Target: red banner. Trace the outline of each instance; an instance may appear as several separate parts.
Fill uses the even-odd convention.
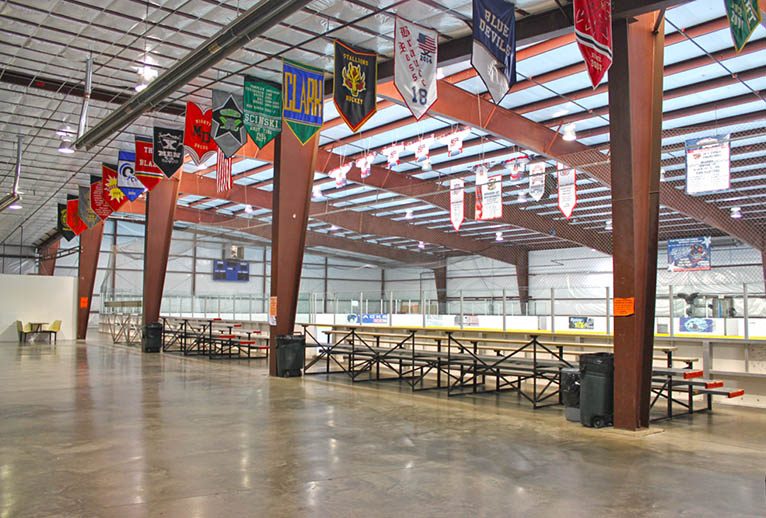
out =
[[[111,207],[104,198],[104,194],[102,180],[98,177],[92,176],[91,180],[90,197],[91,209],[98,215],[100,219],[105,220],[113,211]]]
[[[150,191],[165,177],[161,170],[155,164],[153,160],[153,143],[152,138],[147,137],[135,136],[135,161],[136,159],[135,172],[136,178]]]
[[[611,5],[610,0],[574,0],[575,34],[577,43],[585,62],[594,89],[600,82],[612,63]]]
[[[212,118],[212,109],[203,112],[199,106],[192,102],[187,102],[184,137],[184,145],[195,164],[199,165],[204,162],[216,152],[217,146],[211,136]]]
[[[87,225],[79,218],[79,198],[69,195],[67,201],[67,225],[71,228],[75,235],[80,235],[83,231],[87,229]]]
[[[109,164],[102,164],[102,186],[103,193],[102,195],[107,204],[111,207],[112,211],[117,211],[127,200],[127,198],[123,192],[118,186],[117,169],[115,165]]]

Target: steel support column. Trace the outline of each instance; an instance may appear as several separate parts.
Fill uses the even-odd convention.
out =
[[[269,373],[274,377],[277,373],[276,335],[293,334],[295,322],[307,226],[319,138],[318,133],[303,146],[290,129],[285,128],[276,139],[273,195],[271,271],[271,296],[277,298],[276,325],[270,327],[270,338]]]
[[[56,261],[55,257],[58,252],[60,244],[60,239],[56,239],[41,249],[41,253],[42,257],[39,263],[39,269],[38,271],[39,275],[51,276],[54,275]]]
[[[176,207],[179,185],[178,175],[164,179],[147,195],[144,249],[143,308],[143,325],[159,321],[162,297]]]
[[[529,251],[521,255],[516,265],[516,274],[520,306],[521,315],[528,315],[529,291]]]
[[[445,263],[444,265],[434,268],[433,269],[436,287],[438,306],[438,312],[441,316],[447,314],[447,267]]]
[[[633,314],[622,316],[615,310],[614,326],[615,360],[614,423],[617,428],[632,430],[649,426],[649,410],[655,301],[659,199],[659,178],[661,141],[664,22],[654,31],[659,13],[651,13],[632,19],[615,19],[613,23],[613,44],[614,60],[610,73],[609,93],[611,130],[611,176],[614,235],[621,237],[613,242],[614,298],[635,300]]]
[[[764,288],[766,291],[766,251],[762,251],[762,266],[763,272]]]
[[[80,234],[80,248],[78,266],[78,290],[77,340],[85,340],[87,331],[95,279],[98,263],[103,232],[104,222],[100,222]]]

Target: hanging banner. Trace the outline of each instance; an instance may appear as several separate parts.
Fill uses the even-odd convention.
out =
[[[461,179],[452,179],[450,182],[450,219],[454,229],[458,231],[464,219],[464,181]]]
[[[153,139],[147,141],[142,141],[142,146],[144,151],[150,151],[150,158],[153,163],[145,163],[141,165],[142,171],[151,171],[154,164],[167,178],[172,177],[183,166],[184,148],[183,142],[184,136],[184,131],[180,129],[160,127],[155,126],[153,129]],[[136,137],[137,154],[138,153],[139,137]],[[136,171],[138,175],[138,166]]]
[[[482,204],[481,217],[476,219],[487,220],[502,218],[502,176],[499,174],[488,177],[486,182],[481,187],[481,196]]]
[[[751,36],[761,21],[761,10],[759,6],[759,0],[724,0],[728,20],[736,53],[740,53]]]
[[[698,237],[675,239],[668,239],[667,263],[669,271],[674,272],[708,270],[712,269],[711,258],[711,238],[707,236],[705,237]]]
[[[334,103],[340,116],[352,131],[356,132],[376,111],[377,55],[373,52],[368,52],[355,49],[335,39],[334,94]]]
[[[720,137],[708,137],[690,140],[686,140],[686,194],[692,194],[707,193],[730,189],[730,135]]]
[[[139,197],[144,192],[145,188],[135,176],[135,152],[120,151],[119,156],[117,174],[118,186],[124,193],[128,200],[133,201]]]
[[[89,229],[102,220],[98,216],[92,209],[90,203],[90,187],[78,186],[79,201],[78,210],[80,219],[86,224]]]
[[[544,162],[529,163],[529,192],[531,197],[536,201],[540,201],[545,193],[545,175],[546,163]]]
[[[353,162],[349,162],[331,170],[328,174],[329,177],[335,179],[335,186],[338,188],[343,187],[346,183],[346,178],[347,174],[350,170],[354,163]]]
[[[459,155],[463,150],[463,141],[471,132],[470,128],[463,128],[463,129],[452,132],[439,138],[440,143],[448,147],[448,157],[453,157]]]
[[[520,178],[524,170],[524,164],[517,160],[508,160],[504,162],[504,167],[509,173],[511,179],[516,180]]]
[[[149,192],[163,179],[163,174],[153,161],[153,143],[151,138],[147,137],[135,136],[136,157],[135,172],[136,177]]]
[[[103,197],[107,204],[109,205],[113,212],[117,211],[128,199],[118,185],[118,178],[117,167],[112,164],[102,164],[102,181]]]
[[[220,90],[212,89],[212,110],[211,133],[213,139],[226,158],[232,157],[247,141],[247,135],[243,120],[243,96]]]
[[[498,105],[516,81],[516,68],[515,5],[505,0],[473,0],[473,39],[471,63],[486,86],[494,102]]]
[[[94,213],[102,220],[104,220],[113,212],[110,206],[104,198],[103,181],[101,177],[91,175],[90,198],[90,206]]]
[[[576,174],[576,170],[567,168],[559,162],[557,166],[558,182],[558,206],[563,215],[569,220],[577,203]]]
[[[246,130],[258,148],[262,149],[281,132],[281,108],[282,102],[280,85],[245,75],[244,82],[244,91],[243,104],[244,116],[243,120]]]
[[[400,144],[393,144],[381,150],[383,155],[387,157],[387,168],[390,169],[395,166],[399,165],[399,158],[400,154],[404,149],[404,145]]]
[[[57,203],[58,210],[57,225],[57,229],[64,239],[71,241],[76,235],[72,229],[69,225],[67,221],[67,204]]]
[[[605,1],[581,0],[574,0],[573,6],[575,35],[578,46],[584,60],[593,88],[597,87],[612,64],[611,2]]]
[[[203,112],[201,108],[196,104],[192,102],[187,102],[184,136],[184,143],[185,149],[196,165],[200,165],[210,158],[217,151],[217,145],[211,136],[212,120],[212,109]]]
[[[437,73],[438,33],[407,21],[397,16],[395,22],[394,63],[394,83],[403,100],[416,119],[419,121],[437,99]]]
[[[362,179],[366,178],[370,175],[370,171],[372,162],[375,158],[375,153],[368,153],[368,154],[356,160],[355,164],[360,170],[360,176]]]
[[[421,163],[427,161],[430,157],[430,148],[435,140],[435,136],[431,135],[430,136],[417,140],[406,145],[406,149],[414,153],[415,155],[415,163]]]
[[[220,193],[230,190],[232,186],[232,158],[226,158],[220,149],[217,151],[216,172],[217,192]]]
[[[482,216],[483,212],[483,193],[482,186],[486,184],[488,180],[488,169],[483,165],[475,167],[475,215],[474,220],[480,220],[484,218]]]
[[[89,227],[79,218],[79,198],[78,196],[67,194],[67,223],[74,233],[75,235],[79,235]]]
[[[282,118],[301,143],[305,145],[320,129],[323,122],[323,97],[324,75],[321,69],[285,59],[283,59],[283,67]]]

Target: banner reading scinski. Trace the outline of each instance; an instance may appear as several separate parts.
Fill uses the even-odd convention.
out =
[[[277,84],[246,76],[244,80],[244,123],[248,133],[256,145],[260,149],[267,145],[273,138],[281,132],[281,87]]]
[[[473,42],[471,64],[485,84],[494,102],[499,103],[508,92],[515,82],[516,70],[515,5],[505,0],[473,0]]]
[[[597,87],[612,63],[611,2],[604,0],[574,0],[573,6],[575,35],[577,43],[586,65],[587,70],[591,80],[593,88]]]
[[[324,75],[321,69],[284,59],[283,64],[283,92],[282,119],[304,146],[320,129],[323,122],[323,97]]]
[[[67,205],[65,204],[58,203],[58,216],[57,227],[58,231],[67,241],[71,241],[76,235],[72,229],[69,225],[67,221]]]
[[[354,49],[336,39],[335,44],[334,92],[334,103],[341,117],[354,133],[376,112],[377,55],[373,52],[367,52]]]

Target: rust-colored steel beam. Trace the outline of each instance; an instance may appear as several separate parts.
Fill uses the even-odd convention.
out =
[[[96,276],[103,232],[104,222],[100,221],[92,227],[86,230],[79,236],[80,242],[80,247],[78,267],[78,290],[77,339],[82,341],[86,338],[94,285]]]
[[[431,269],[433,270],[436,288],[438,308],[438,314],[444,315],[448,313],[447,304],[447,264],[443,264]]]
[[[516,266],[516,277],[520,302],[521,312],[522,315],[528,315],[529,293],[529,252],[526,252],[520,259]]]
[[[159,321],[160,311],[175,214],[180,182],[178,178],[179,171],[174,177],[164,179],[147,195],[146,212],[146,219],[144,247],[143,306],[143,325]]]
[[[634,300],[634,311],[630,314],[615,311],[614,337],[615,349],[614,424],[619,429],[634,430],[649,426],[649,402],[651,385],[658,235],[662,105],[662,76],[664,21],[660,23],[658,34],[653,33],[660,12],[639,16],[632,24],[627,20],[613,20],[614,61],[609,76],[620,80],[610,82],[611,162],[613,232],[621,238],[614,241],[613,280],[615,300]]]
[[[56,261],[55,257],[59,249],[61,237],[53,240],[51,242],[41,249],[41,255],[45,258],[40,260],[38,275],[50,276],[54,275]]]
[[[306,234],[311,202],[313,179],[316,168],[319,135],[315,134],[304,146],[292,132],[286,128],[276,139],[275,154],[277,158],[275,163],[272,220],[271,296],[277,298],[276,323],[270,326],[270,341],[269,372],[272,377],[277,375],[276,337],[280,335],[293,334],[294,329]]]

